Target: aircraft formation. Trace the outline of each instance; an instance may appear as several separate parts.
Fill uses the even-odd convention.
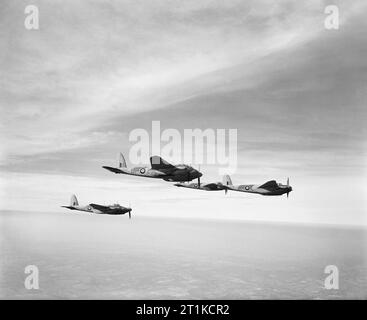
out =
[[[222,182],[201,183],[200,179],[203,173],[191,166],[185,164],[173,165],[158,156],[154,156],[150,157],[150,161],[151,167],[141,167],[127,168],[126,162],[122,153],[120,153],[117,167],[103,166],[104,169],[116,174],[122,174],[149,178],[162,179],[171,182],[178,182],[173,185],[177,187],[208,191],[224,191],[226,195],[228,191],[233,191],[260,194],[264,196],[277,196],[287,194],[287,199],[292,188],[289,184],[289,177],[286,184],[277,183],[274,179],[261,184],[253,184],[233,185],[232,181],[229,175],[225,175]],[[115,204],[106,206],[92,203],[85,206],[80,206],[75,195],[72,195],[69,206],[61,206],[68,209],[87,212],[96,214],[121,215],[128,213],[130,219],[132,209],[130,207],[125,207]],[[197,178],[197,183],[190,182]]]

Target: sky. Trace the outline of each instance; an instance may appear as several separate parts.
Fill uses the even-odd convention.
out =
[[[359,225],[367,225],[366,181],[367,63],[367,23],[365,19],[367,8],[365,1],[280,1],[187,1],[31,1],[39,8],[40,30],[27,30],[24,26],[24,9],[28,2],[5,0],[0,7],[0,109],[0,209],[7,210],[62,212],[60,205],[68,204],[71,193],[77,194],[80,203],[131,203],[135,214],[144,215]],[[272,179],[285,183],[288,176],[294,190],[289,197],[264,197],[257,195],[234,193],[228,194],[179,189],[166,182],[114,175],[102,169],[101,165],[115,165],[118,152],[128,154],[132,144],[128,138],[131,131],[139,127],[150,131],[153,119],[161,122],[161,128],[187,129],[236,128],[238,133],[238,168],[231,178],[235,184],[253,183],[260,184]],[[341,14],[339,30],[327,30],[324,26],[325,17],[324,8],[330,4],[337,5]],[[203,181],[220,181],[218,166],[202,164]]]

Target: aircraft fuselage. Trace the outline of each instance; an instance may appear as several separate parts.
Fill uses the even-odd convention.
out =
[[[224,190],[227,188],[220,183],[200,183],[200,185],[197,183],[188,183],[190,184],[184,183],[178,183],[174,186],[180,187],[192,189],[208,191],[217,191]]]
[[[260,194],[265,196],[282,195],[288,193],[292,191],[292,187],[285,185],[278,184],[278,187],[275,189],[268,190],[264,188],[261,188],[260,185],[247,185],[227,186],[227,189],[230,190],[243,192]]]
[[[90,204],[89,205],[83,206],[62,206],[71,210],[74,210],[86,212],[97,214],[121,215],[128,213],[131,210],[131,208],[127,208],[120,206],[115,205],[111,206],[108,207],[108,211],[104,211],[96,207],[100,205]]]
[[[174,182],[190,181],[199,177],[202,175],[201,173],[191,167],[187,166],[179,168],[172,170],[161,170],[154,169],[147,167],[135,167],[130,169],[126,168],[116,168],[105,166],[102,167],[107,170],[108,170],[117,174],[124,174],[142,177],[164,179],[162,180]]]

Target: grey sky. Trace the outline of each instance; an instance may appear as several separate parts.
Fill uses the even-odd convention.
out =
[[[53,210],[61,201],[68,202],[70,193],[81,193],[84,201],[139,201],[142,212],[168,212],[172,206],[168,200],[183,202],[179,215],[210,215],[214,208],[221,208],[213,215],[220,218],[224,206],[232,218],[361,224],[366,222],[366,185],[366,85],[367,81],[366,5],[364,1],[332,1],[340,8],[341,20],[340,30],[331,32],[324,27],[326,1],[308,1],[303,4],[293,1],[32,1],[40,9],[40,31],[29,31],[24,28],[24,1],[5,1],[1,7],[0,37],[1,71],[0,83],[1,133],[1,152],[2,208],[14,209],[22,198],[28,209]],[[112,164],[118,151],[127,152],[131,145],[126,137],[133,128],[150,128],[152,120],[160,120],[162,128],[238,128],[239,168],[233,179],[236,183],[260,183],[272,178],[285,182],[289,175],[295,189],[290,200],[257,198],[250,195],[231,195],[227,198],[175,189],[169,184],[109,175],[100,168],[104,163]],[[216,168],[209,166],[203,169],[207,180],[219,181]],[[140,187],[147,189],[142,200]]]

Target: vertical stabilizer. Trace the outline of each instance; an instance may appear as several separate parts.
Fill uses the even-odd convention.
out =
[[[223,178],[223,184],[227,186],[232,186],[232,181],[229,175],[224,175]]]
[[[78,206],[79,204],[77,199],[75,195],[73,194],[71,197],[70,206],[75,207],[73,206]]]
[[[127,166],[126,167],[126,162],[124,157],[122,153],[120,153],[119,156],[118,168],[126,168]]]

